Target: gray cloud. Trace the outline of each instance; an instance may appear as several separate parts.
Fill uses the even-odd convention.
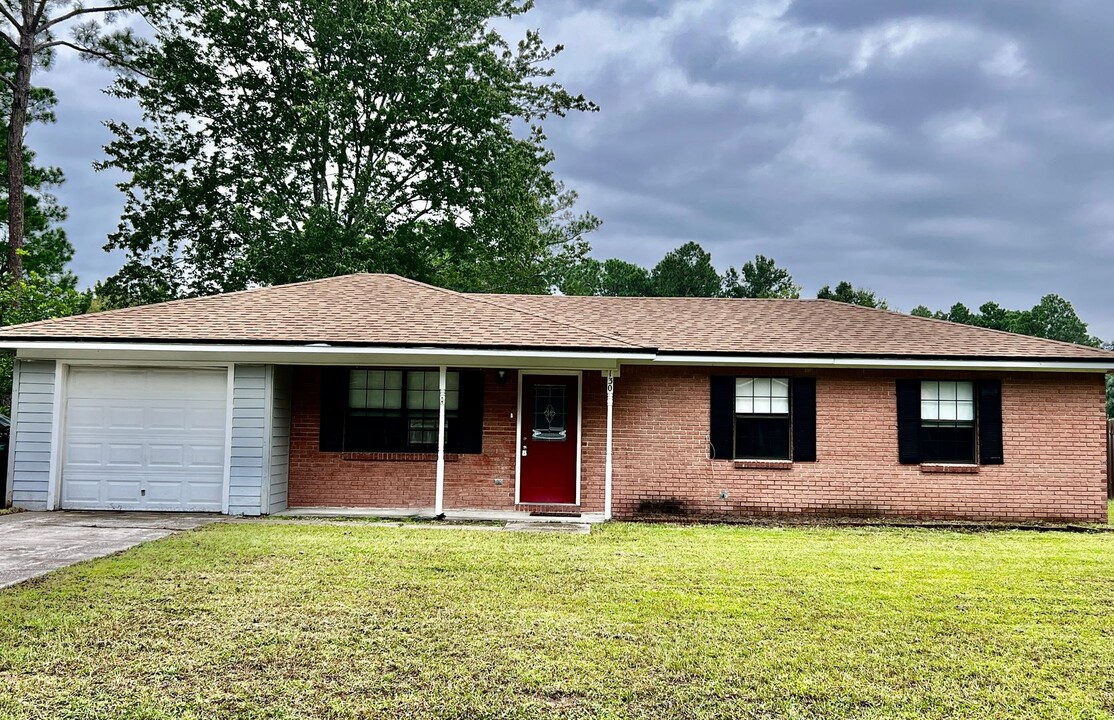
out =
[[[778,258],[809,291],[843,278],[872,287],[904,310],[922,303],[938,308],[959,300],[975,306],[992,299],[1010,306],[1031,307],[1043,293],[1056,292],[1070,298],[1095,333],[1114,339],[1108,271],[1114,254],[1114,76],[1109,71],[1114,20],[1102,0],[1024,4],[1009,0],[937,0],[931,3],[884,0],[545,0],[524,21],[567,49],[557,62],[563,83],[599,102],[603,112],[551,122],[547,128],[557,155],[556,170],[606,223],[594,239],[595,253],[650,264],[668,249],[691,239],[705,244],[721,267],[742,262],[759,252]],[[95,68],[70,62],[49,78],[62,100],[59,125],[32,136],[43,157],[63,166],[71,180],[61,194],[71,208],[70,235],[78,247],[77,270],[89,282],[110,273],[120,262],[98,250],[118,217],[121,201],[109,178],[94,176],[88,166],[108,137],[98,121],[135,112],[96,92],[110,79]]]

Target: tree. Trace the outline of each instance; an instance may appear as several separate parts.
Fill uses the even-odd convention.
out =
[[[862,288],[855,288],[849,281],[840,281],[833,291],[827,284],[818,291],[817,298],[857,305],[871,308],[888,309],[885,299],[877,297],[875,292]]]
[[[1040,337],[1096,347],[1102,345],[1101,341],[1089,334],[1087,325],[1077,315],[1072,304],[1062,297],[1054,294],[1043,296],[1039,303],[1030,312],[1032,327],[1031,334]]]
[[[111,303],[122,305],[363,271],[391,272],[461,290],[544,292],[558,282],[561,267],[578,261],[587,249],[583,236],[599,225],[596,217],[572,211],[577,198],[553,177],[542,121],[597,107],[554,82],[549,64],[562,48],[546,46],[537,32],[531,31],[513,47],[491,27],[493,19],[519,17],[532,7],[530,0],[342,0],[330,3],[308,0],[263,5],[235,0],[183,0],[173,11],[151,17],[158,41],[135,59],[145,76],[124,75],[112,92],[140,103],[145,124],[109,123],[115,136],[100,167],[124,171],[126,205],[121,225],[106,247],[127,253],[125,266],[101,288]]]
[[[604,261],[601,283],[600,295],[629,297],[638,296],[649,296],[652,292],[652,283],[650,271],[643,267],[632,263],[617,259],[609,259]]]
[[[722,286],[721,278],[711,263],[711,256],[698,243],[688,242],[676,249],[667,253],[651,272],[651,285],[653,294],[660,297],[720,297]]]
[[[37,166],[33,151],[25,148],[22,155],[22,176],[26,185],[24,193],[17,201],[23,203],[24,216],[23,244],[16,252],[24,267],[19,281],[0,283],[0,325],[9,325],[83,312],[88,308],[89,295],[76,290],[77,278],[68,268],[74,252],[61,226],[66,217],[66,212],[51,191],[65,180],[60,168]],[[27,122],[54,122],[55,96],[49,89],[30,88]],[[11,393],[12,353],[0,353],[0,399],[5,405]],[[0,49],[0,76],[9,78],[14,71],[14,57]],[[9,195],[5,192],[0,199],[0,217],[8,217]],[[10,176],[8,163],[5,155],[0,161],[0,170]],[[8,85],[4,82],[0,87],[0,97],[7,100],[3,94]]]
[[[1106,385],[1107,415],[1108,419],[1114,419],[1114,374],[1108,374],[1106,377]],[[1114,340],[1103,345],[1104,349],[1114,351]]]
[[[562,294],[570,295],[623,296],[652,296],[651,280],[649,271],[638,265],[614,258],[601,261],[591,258],[584,258],[581,262],[570,264],[561,272],[558,288]]]
[[[34,151],[24,148],[22,174],[25,184],[23,196],[24,238],[18,254],[26,270],[71,288],[76,285],[76,279],[66,267],[72,259],[73,250],[61,226],[66,218],[66,209],[59,204],[51,191],[65,180],[60,168],[36,165]],[[55,121],[56,97],[50,89],[31,87],[27,122],[50,123]],[[10,76],[14,71],[14,56],[0,47],[0,75]],[[8,218],[9,194],[5,192],[0,198],[0,218]],[[10,93],[7,84],[0,84],[0,102],[10,103]],[[10,176],[7,156],[0,157],[0,171],[6,176]],[[0,254],[0,262],[5,262],[8,252]],[[4,232],[5,244],[9,240]]]
[[[789,271],[778,267],[773,259],[758,254],[753,260],[746,262],[739,272],[730,267],[725,273],[722,280],[722,292],[725,297],[746,298],[779,298],[796,299],[800,297],[800,286],[795,284]]]
[[[1011,310],[992,302],[985,303],[974,313],[961,303],[954,304],[948,312],[937,311],[933,312],[921,304],[910,314],[1009,332],[1097,347],[1103,343],[1089,334],[1087,324],[1080,319],[1070,302],[1058,295],[1051,294],[1042,297],[1040,302],[1030,310]]]
[[[138,42],[130,29],[117,27],[106,31],[105,25],[113,25],[119,14],[141,7],[135,0],[106,0],[105,4],[86,6],[77,0],[6,0],[0,6],[0,13],[6,23],[3,33],[6,63],[11,65],[11,72],[3,75],[8,111],[6,127],[7,146],[8,244],[5,270],[12,289],[9,299],[17,302],[21,294],[18,287],[24,273],[24,259],[21,252],[29,232],[27,206],[24,197],[27,186],[34,185],[34,177],[29,184],[25,172],[25,131],[28,123],[34,121],[35,91],[31,86],[35,68],[49,68],[58,49],[75,52],[83,57],[119,67],[127,66],[126,55]],[[69,28],[68,37],[58,36]]]

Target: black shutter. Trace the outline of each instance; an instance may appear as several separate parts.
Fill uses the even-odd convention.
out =
[[[349,378],[349,368],[326,367],[321,369],[320,412],[320,425],[319,448],[321,452],[339,452],[344,450],[344,431],[347,409]]]
[[[468,454],[481,454],[483,442],[484,402],[484,392],[485,370],[460,370],[458,416],[451,421],[451,433],[446,448],[449,452]]]
[[[816,382],[814,378],[792,378],[791,383],[792,413],[792,461],[797,462],[815,462],[817,458],[816,437]]]
[[[921,463],[920,438],[921,423],[920,410],[920,381],[914,380],[898,380],[896,385],[899,461],[903,464],[917,464]]]
[[[710,421],[710,458],[715,459],[733,459],[734,453],[735,378],[731,376],[711,376]]]
[[[1002,422],[1001,383],[997,380],[984,380],[977,383],[978,401],[977,409],[978,417],[979,463],[986,465],[1004,464]]]

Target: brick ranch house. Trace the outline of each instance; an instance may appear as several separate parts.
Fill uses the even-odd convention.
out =
[[[258,516],[294,508],[370,508],[428,514],[562,513],[600,519],[663,512],[707,516],[798,514],[1018,520],[1106,520],[1104,374],[1114,366],[1111,352],[825,301],[466,295],[388,275],[361,274],[15,326],[0,331],[0,346],[16,350],[9,502],[28,510],[87,509],[206,511]]]

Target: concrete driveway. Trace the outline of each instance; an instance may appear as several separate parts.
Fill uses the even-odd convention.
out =
[[[173,513],[56,511],[52,512],[22,512],[0,516],[0,589],[75,563],[120,552],[141,543],[166,537],[176,532],[195,528],[224,519],[220,515]]]

